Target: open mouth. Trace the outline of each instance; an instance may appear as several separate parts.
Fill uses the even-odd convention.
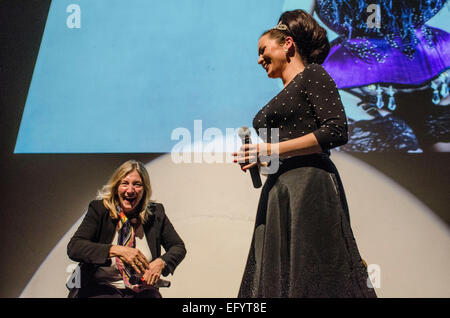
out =
[[[133,197],[135,198],[130,198],[124,197],[123,200],[124,202],[128,202],[132,207],[135,203],[137,198]]]
[[[264,62],[263,61],[262,66],[265,70],[267,73],[269,66],[270,62]]]

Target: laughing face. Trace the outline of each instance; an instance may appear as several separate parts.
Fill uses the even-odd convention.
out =
[[[286,63],[286,53],[284,49],[282,44],[279,43],[279,40],[271,38],[270,34],[266,34],[261,37],[258,44],[258,56],[259,54],[258,62],[266,71],[270,78],[280,78]]]
[[[142,179],[138,172],[135,170],[127,174],[120,182],[117,190],[119,199],[120,205],[124,213],[134,212],[136,208],[139,204],[143,196],[144,192],[144,187]]]

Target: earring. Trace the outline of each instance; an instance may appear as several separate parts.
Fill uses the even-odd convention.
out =
[[[433,89],[433,93],[432,102],[436,105],[440,103],[440,98],[438,88],[438,84],[432,81],[431,84],[431,88]]]
[[[448,76],[446,72],[443,72],[439,77],[440,82],[441,80],[441,88],[440,93],[443,98],[447,97],[449,94],[448,86],[447,82],[447,78]]]
[[[394,95],[395,93],[392,86],[389,86],[388,93],[389,96],[388,109],[392,110],[392,111],[396,109],[396,105]]]
[[[382,96],[382,93],[383,91],[379,84],[376,89],[377,95],[377,100],[376,105],[378,108],[379,109],[383,108],[384,104]]]

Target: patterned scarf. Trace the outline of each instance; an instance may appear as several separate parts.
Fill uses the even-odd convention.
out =
[[[140,275],[128,264],[122,261],[119,257],[115,257],[117,267],[122,275],[124,283],[126,287],[131,289],[136,292],[138,292],[142,289],[140,285],[142,283],[140,279]],[[118,245],[126,246],[135,248],[135,234],[134,229],[131,222],[119,207],[120,215],[118,239]]]

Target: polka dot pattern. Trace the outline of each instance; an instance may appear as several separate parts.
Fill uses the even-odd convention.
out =
[[[277,95],[257,113],[253,121],[253,126],[265,142],[271,142],[270,128],[279,128],[279,141],[287,140],[313,133],[324,151],[345,144],[348,139],[347,120],[337,87],[334,81],[321,65],[315,64],[310,64],[300,73]]]

